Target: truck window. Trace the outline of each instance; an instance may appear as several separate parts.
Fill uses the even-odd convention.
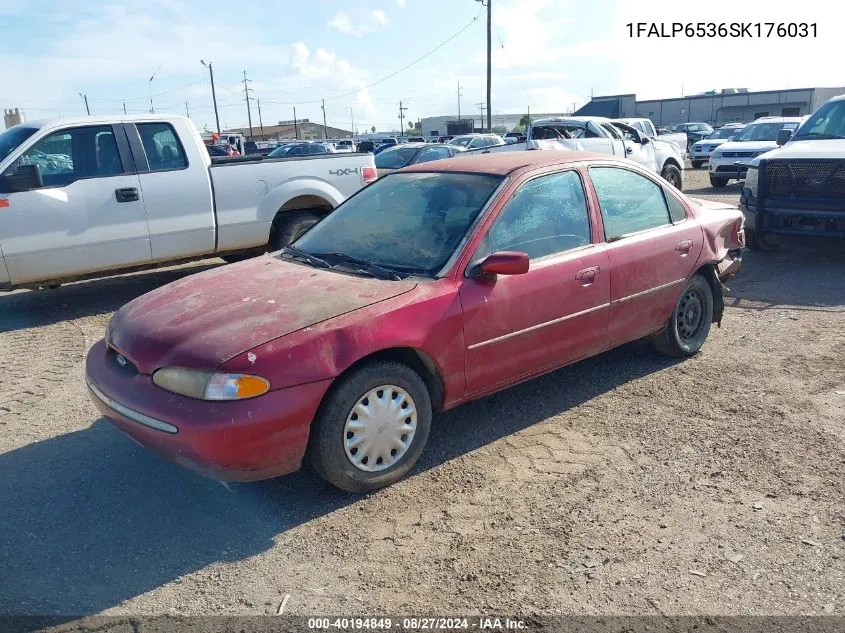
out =
[[[148,161],[150,171],[164,171],[187,168],[188,164],[183,148],[173,128],[169,123],[140,123],[136,124]]]
[[[90,126],[66,129],[56,132],[39,141],[27,151],[6,170],[7,174],[12,173],[20,165],[38,165],[41,173],[45,188],[64,187],[79,179],[112,176],[124,173],[124,169],[111,126]]]

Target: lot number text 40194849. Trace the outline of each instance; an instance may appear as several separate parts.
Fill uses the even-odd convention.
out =
[[[700,38],[710,37],[715,38],[766,38],[775,37],[804,38],[817,36],[817,23],[777,23],[773,22],[751,23],[717,23],[709,22],[687,23],[676,22],[670,23],[658,23],[641,22],[625,24],[630,38],[671,38],[675,37]]]

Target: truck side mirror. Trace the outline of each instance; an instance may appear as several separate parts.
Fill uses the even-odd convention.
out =
[[[24,192],[40,188],[44,186],[40,168],[36,163],[31,165],[19,165],[13,173],[4,176],[9,192]]]
[[[778,131],[776,142],[778,146],[781,146],[788,142],[793,134],[793,130],[784,128]]]

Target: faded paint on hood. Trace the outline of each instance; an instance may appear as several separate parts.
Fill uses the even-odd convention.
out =
[[[142,373],[149,373],[163,366],[178,366],[206,369],[214,369],[230,358],[277,338],[327,320],[410,291],[417,284],[409,281],[388,281],[349,275],[290,262],[267,255],[189,276],[141,296],[121,308],[112,319],[110,343],[137,366]]]

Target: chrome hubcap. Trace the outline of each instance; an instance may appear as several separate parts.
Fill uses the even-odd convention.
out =
[[[687,341],[695,338],[702,326],[703,321],[702,317],[704,304],[703,299],[697,291],[693,290],[688,290],[681,298],[676,312],[678,331],[682,340]]]
[[[389,468],[402,458],[412,443],[417,425],[417,414],[413,399],[405,390],[393,385],[382,385],[371,390],[362,396],[352,408],[348,415],[344,430],[344,446],[347,457],[356,468],[368,472],[377,472]]]

